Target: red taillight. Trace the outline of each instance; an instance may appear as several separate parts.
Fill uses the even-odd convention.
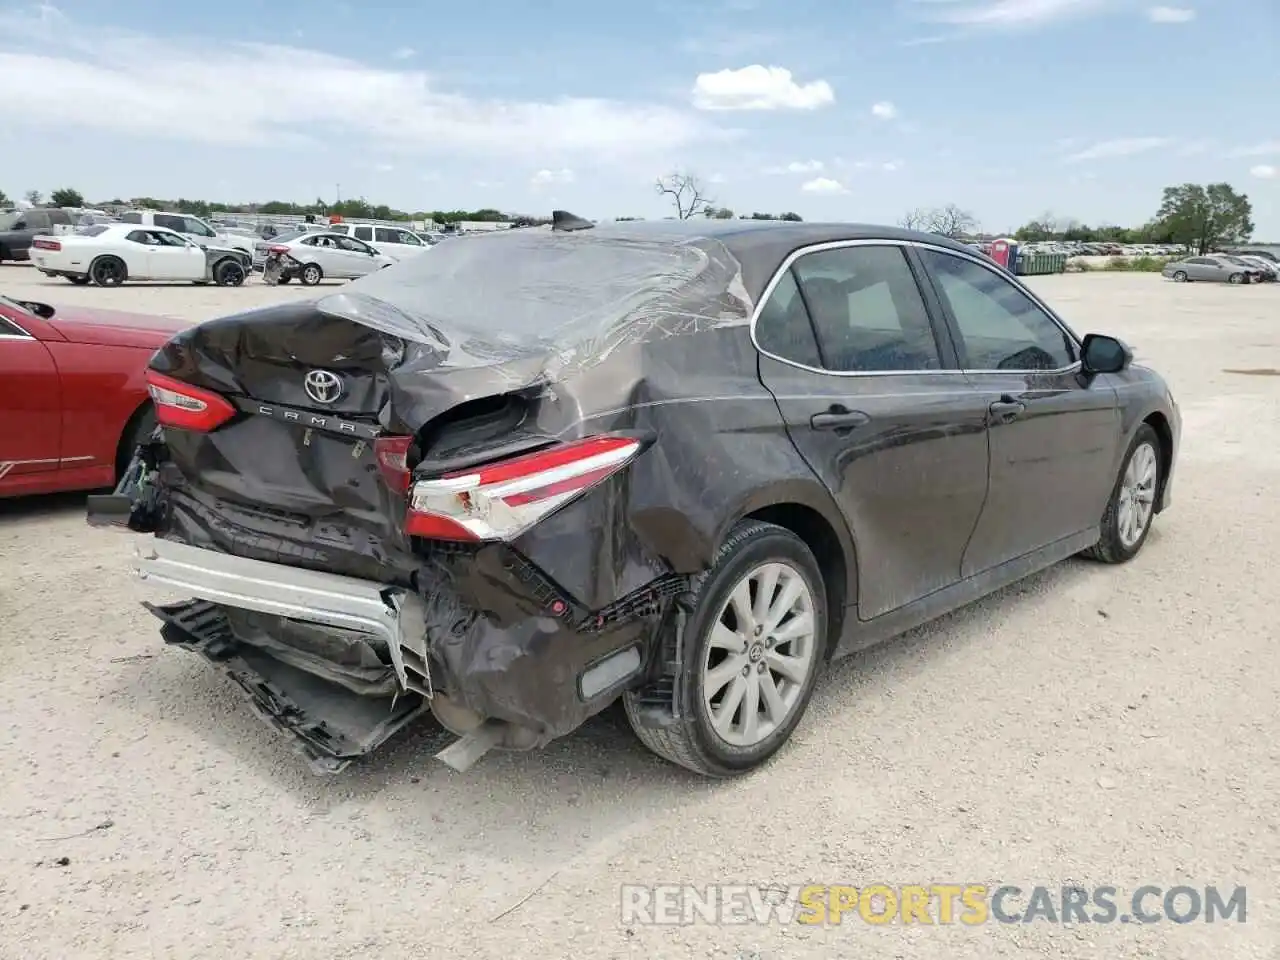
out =
[[[630,437],[605,435],[565,444],[467,471],[411,484],[405,532],[430,539],[482,541],[512,539],[630,463],[640,453],[642,442]]]
[[[236,408],[219,394],[188,384],[148,369],[145,373],[145,381],[155,408],[157,421],[163,426],[199,432],[210,432],[236,415]]]
[[[34,239],[31,245],[38,249],[53,251],[61,251],[62,247],[60,242],[56,240],[44,239]]]
[[[407,454],[414,438],[406,436],[377,437],[374,441],[374,450],[378,468],[388,487],[397,493],[406,494],[410,488],[411,472],[407,463]]]
[[[279,245],[273,245],[268,248],[268,254],[285,255],[289,253],[289,249],[287,246]]]

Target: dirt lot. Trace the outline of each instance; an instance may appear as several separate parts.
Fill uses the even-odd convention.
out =
[[[1280,287],[1175,286],[1150,275],[1051,276],[1033,283],[1081,329],[1118,333],[1167,375],[1181,403],[1185,430],[1172,510],[1159,519],[1142,557],[1120,569],[1073,561],[829,672],[790,748],[759,774],[731,783],[703,783],[647,755],[613,714],[537,754],[493,754],[465,777],[434,763],[430,730],[331,780],[316,779],[201,660],[163,647],[128,568],[129,537],[85,528],[82,497],[0,504],[0,752],[0,957],[23,958],[172,956],[337,958],[455,954],[479,957],[1052,957],[1277,958],[1280,938],[1274,895],[1280,883],[1280,654],[1276,624],[1280,504]],[[619,920],[620,883],[868,883],[1114,884],[1124,898],[1140,885],[1248,885],[1246,924],[869,926],[852,917],[839,927],[624,927]],[[79,289],[5,266],[0,287],[8,295],[204,317],[306,293],[295,287]]]

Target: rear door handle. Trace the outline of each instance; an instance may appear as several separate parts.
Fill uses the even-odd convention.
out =
[[[832,405],[828,411],[813,415],[810,420],[811,426],[814,430],[824,430],[845,433],[870,422],[870,417],[864,413],[857,411],[852,411],[841,405]]]
[[[992,403],[989,408],[992,421],[1004,423],[1011,422],[1019,417],[1026,409],[1026,404],[1009,395],[1004,395],[997,401]]]

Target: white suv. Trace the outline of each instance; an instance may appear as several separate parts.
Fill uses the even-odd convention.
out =
[[[200,217],[179,213],[142,211],[132,211],[119,215],[120,222],[139,224],[144,226],[165,228],[191,237],[199,244],[241,249],[253,257],[256,237],[220,232]]]
[[[430,249],[430,244],[426,243],[410,229],[364,224],[337,223],[329,226],[328,231],[344,234],[373,245],[381,252],[397,260],[416,255]]]

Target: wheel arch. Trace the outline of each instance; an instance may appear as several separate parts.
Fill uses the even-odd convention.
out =
[[[1167,417],[1162,411],[1157,410],[1148,414],[1141,422],[1152,427],[1156,434],[1160,444],[1159,455],[1160,470],[1159,477],[1159,489],[1157,493],[1154,512],[1159,513],[1164,509],[1164,492],[1172,466],[1173,450],[1173,435],[1172,428]]]
[[[154,410],[153,402],[148,398],[142,401],[126,420],[117,441],[117,445],[114,462],[117,481],[122,476],[129,463],[133,453],[131,442],[134,433],[138,425],[146,415]]]
[[[829,625],[826,654],[828,659],[838,645],[847,609],[856,605],[858,598],[859,569],[856,542],[839,510],[827,491],[811,481],[790,480],[753,490],[731,513],[731,517],[717,533],[716,546],[723,542],[735,525],[745,519],[770,523],[788,530],[804,541],[813,554],[821,571],[828,600]]]

